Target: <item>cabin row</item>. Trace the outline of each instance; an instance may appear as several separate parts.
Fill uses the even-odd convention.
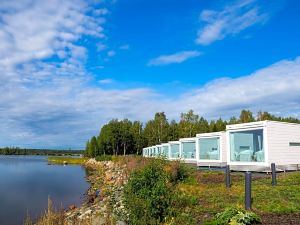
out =
[[[178,141],[172,141],[158,145],[143,148],[143,157],[164,157],[170,160],[182,160],[187,163],[193,163],[205,167],[221,167],[229,165],[232,170],[249,171],[268,171],[270,167],[271,163],[275,163],[277,168],[283,170],[298,170],[298,165],[300,165],[300,124],[289,123],[273,121],[262,121],[231,125],[226,125],[226,131],[220,132],[206,133],[198,134],[192,138],[183,138]]]

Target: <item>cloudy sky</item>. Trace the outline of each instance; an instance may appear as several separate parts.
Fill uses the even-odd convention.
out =
[[[221,0],[202,1],[197,0],[11,0],[0,0],[0,146],[12,146],[46,148],[82,148],[89,137],[98,133],[101,126],[112,118],[126,118],[145,121],[151,118],[156,111],[165,111],[170,119],[178,119],[180,113],[192,109],[209,119],[221,117],[226,119],[233,115],[237,116],[243,107],[256,112],[260,110],[268,111],[277,115],[300,117],[300,4],[298,0],[280,0],[274,1],[240,0],[231,1]]]

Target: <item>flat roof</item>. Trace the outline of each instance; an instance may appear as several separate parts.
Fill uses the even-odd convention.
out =
[[[180,138],[179,141],[182,142],[189,142],[197,140],[196,139],[196,137],[192,137],[188,138]]]
[[[246,123],[234,124],[230,125],[226,125],[226,130],[239,129],[243,129],[252,128],[268,126],[266,125],[269,123],[286,124],[298,126],[300,126],[300,124],[296,123],[292,123],[279,121],[265,120],[263,121],[252,122]]]
[[[225,133],[227,132],[225,131],[219,131],[221,132],[216,132],[202,133],[196,134],[197,139],[199,137],[209,137],[216,136],[220,136]]]

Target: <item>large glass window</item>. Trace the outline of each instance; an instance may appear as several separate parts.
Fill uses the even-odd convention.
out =
[[[203,138],[199,139],[199,146],[200,152],[199,156],[200,160],[220,160],[220,138],[216,137],[217,138]]]
[[[179,158],[180,157],[179,144],[171,144],[170,146],[171,154],[171,158]]]
[[[162,154],[164,157],[168,157],[169,155],[169,147],[167,146],[163,146],[162,149]]]
[[[195,158],[196,149],[195,142],[196,141],[192,141],[190,142],[182,142],[182,158],[188,159],[192,159]]]
[[[154,156],[158,156],[158,151],[157,147],[154,147]]]
[[[157,156],[160,156],[161,154],[161,147],[157,147]]]
[[[252,130],[235,132],[231,132],[230,135],[230,153],[231,161],[252,162],[264,162],[265,160],[265,154],[263,146],[263,129],[258,129],[256,130]]]
[[[151,156],[155,156],[155,150],[152,146],[151,151]]]

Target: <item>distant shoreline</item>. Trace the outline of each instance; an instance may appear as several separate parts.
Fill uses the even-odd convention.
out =
[[[4,148],[0,148],[0,155],[36,155],[55,156],[78,156],[83,155],[84,151],[85,150],[59,150],[41,149],[33,149],[13,148],[6,147]]]

